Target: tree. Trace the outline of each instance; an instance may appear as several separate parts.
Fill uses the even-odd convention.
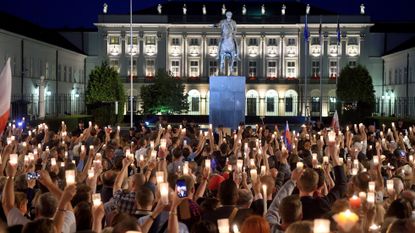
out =
[[[113,124],[122,119],[123,110],[126,97],[125,96],[124,88],[118,73],[115,69],[109,66],[107,62],[103,62],[100,66],[95,67],[95,69],[91,71],[85,97],[89,113],[93,115],[96,122],[103,125],[109,124]],[[115,114],[115,102],[118,101],[118,120]]]
[[[343,114],[343,120],[350,121],[354,121],[361,120],[369,116],[373,113],[375,106],[375,93],[371,77],[369,73],[365,67],[358,65],[357,67],[353,67],[347,66],[341,71],[341,74],[338,80],[337,89],[336,94],[337,92],[338,103],[342,104],[339,113]]]
[[[170,75],[164,70],[160,69],[157,73],[154,80],[154,84],[146,85],[141,87],[140,95],[142,102],[142,113],[147,114],[171,114],[187,112],[189,107],[188,101],[187,99],[188,95],[184,93],[185,87],[181,80],[176,79]]]

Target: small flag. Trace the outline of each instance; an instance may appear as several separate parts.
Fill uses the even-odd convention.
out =
[[[0,74],[0,84],[1,82],[0,89],[0,134],[2,134],[7,124],[7,122],[9,118],[10,111],[11,95],[11,74],[10,59],[9,57],[6,63],[6,64]]]
[[[336,31],[337,35],[337,42],[340,43],[341,37],[340,27],[339,22],[339,18],[337,18],[337,27]]]
[[[337,110],[336,110],[333,116],[331,124],[331,127],[337,134],[340,128],[339,119],[338,115]]]
[[[305,23],[304,34],[304,38],[306,42],[308,42],[310,33],[309,34],[308,23],[308,17],[306,14],[305,19]]]
[[[292,146],[291,141],[291,133],[289,127],[288,121],[286,121],[286,124],[283,136],[284,142],[285,145],[288,151],[291,151]]]

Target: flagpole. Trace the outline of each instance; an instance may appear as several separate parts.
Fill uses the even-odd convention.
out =
[[[323,69],[323,47],[324,43],[322,39],[322,17],[320,14],[320,24],[319,29],[320,55],[320,92],[320,102],[319,100],[320,106],[320,122],[322,122],[323,106],[323,100],[322,87]]]
[[[130,128],[133,128],[134,125],[133,120],[133,109],[134,111],[133,104],[133,63],[133,55],[132,50],[133,46],[133,42],[132,23],[132,0],[130,0]]]
[[[307,76],[307,67],[308,43],[308,24],[307,26],[308,20],[308,15],[306,12],[305,19],[304,38],[305,42],[304,57],[304,95],[303,99],[304,109],[304,115],[307,122],[307,110],[308,104],[307,105],[308,98],[307,100],[308,95],[307,90],[307,85],[308,81]]]

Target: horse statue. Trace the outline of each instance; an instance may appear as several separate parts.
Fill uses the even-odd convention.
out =
[[[220,74],[225,74],[225,63],[229,67],[227,75],[233,72],[233,68],[235,61],[240,61],[238,54],[238,47],[235,38],[236,29],[236,25],[235,21],[231,19],[232,13],[228,11],[226,14],[226,19],[222,20],[219,24],[221,28],[222,35],[221,39],[219,43],[219,49],[218,58],[220,66]]]

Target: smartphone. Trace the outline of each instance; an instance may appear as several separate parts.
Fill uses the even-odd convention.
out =
[[[27,180],[38,180],[40,178],[40,174],[36,172],[30,172],[28,173],[27,174]]]
[[[183,198],[188,196],[186,184],[184,179],[179,179],[178,181],[177,179],[176,186],[176,190],[178,197]]]

